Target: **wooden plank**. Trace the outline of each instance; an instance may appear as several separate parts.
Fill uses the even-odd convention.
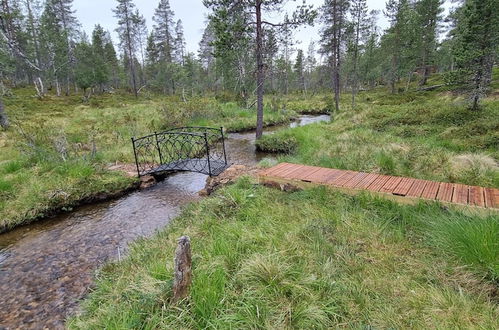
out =
[[[297,166],[300,166],[296,164],[284,163],[282,163],[280,164],[274,168],[274,170],[267,172],[266,176],[275,176],[284,171],[288,170]],[[279,166],[282,164],[283,164],[283,166]]]
[[[436,197],[437,200],[445,202],[451,202],[453,196],[454,184],[442,182],[440,185],[439,190]]]
[[[454,187],[454,191],[453,195],[452,200],[453,203],[464,204],[468,204],[469,196],[469,186],[461,184],[455,184]]]
[[[475,186],[471,186],[469,192],[469,204],[472,205],[481,207],[485,207],[484,188],[482,187]]]
[[[382,192],[387,193],[391,193],[398,185],[402,180],[402,178],[400,177],[391,177],[383,186],[379,191]]]
[[[415,182],[417,180],[410,178],[402,178],[402,179],[398,185],[392,192],[394,195],[405,196],[406,196],[411,187]]]
[[[290,174],[303,168],[303,165],[293,165],[277,173],[275,173],[271,176],[276,176],[284,178],[287,178]]]
[[[427,199],[431,199],[432,200],[436,198],[439,188],[440,184],[439,182],[429,181],[428,181],[424,188],[424,189],[421,195],[421,198]]]
[[[360,181],[356,186],[353,187],[356,189],[364,189],[368,187],[371,184],[380,176],[379,174],[371,173]]]
[[[485,204],[487,208],[499,208],[499,191],[498,189],[490,188],[484,188]]]
[[[335,172],[334,172],[329,175],[325,177],[321,183],[325,184],[338,178],[346,174],[347,172],[348,171],[340,170],[335,170]]]
[[[381,175],[377,177],[375,181],[374,181],[365,189],[369,190],[374,191],[379,191],[384,185],[391,177],[389,176],[383,175]]]
[[[406,196],[409,197],[417,197],[417,198],[421,197],[422,194],[426,185],[427,185],[429,181],[417,179],[415,179],[411,187],[407,193]]]
[[[361,180],[369,175],[368,173],[361,172],[357,172],[357,174],[351,179],[344,184],[344,187],[351,188],[352,188],[358,184]]]
[[[293,164],[287,163],[279,163],[279,164],[264,171],[263,172],[261,175],[265,176],[269,176],[274,173],[278,172],[278,171],[288,167],[292,165]]]
[[[315,173],[321,170],[321,168],[319,167],[314,167],[310,166],[312,167],[306,169],[299,175],[294,176],[294,178],[298,180],[302,180],[306,177],[310,176],[310,175]]]
[[[302,181],[309,182],[320,183],[325,177],[329,176],[332,172],[337,171],[337,170],[326,168],[320,168],[320,170],[316,172],[312,173],[311,173],[302,179]]]
[[[358,172],[350,171],[345,171],[345,173],[339,177],[335,178],[337,179],[329,180],[326,182],[327,184],[336,186],[341,187],[348,181],[354,177],[357,173]]]

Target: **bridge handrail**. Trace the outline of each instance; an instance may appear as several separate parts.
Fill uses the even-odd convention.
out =
[[[184,129],[202,129],[209,130],[213,131],[213,133],[209,132],[212,134],[215,132],[223,134],[223,128],[216,128],[200,126],[187,126],[185,127],[173,128],[165,131],[157,132],[144,136],[138,138],[132,137],[132,141],[136,142],[145,139],[153,137],[160,135],[172,134],[181,135],[187,135],[203,137],[205,133],[209,133],[207,132],[182,132],[184,131],[179,132],[177,131]]]

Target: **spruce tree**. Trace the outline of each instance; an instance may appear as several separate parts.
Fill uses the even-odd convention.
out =
[[[471,103],[470,107],[474,110],[478,110],[480,100],[485,96],[490,85],[492,74],[492,68],[497,55],[499,40],[499,6],[497,0],[466,0],[457,13],[457,24],[453,33],[455,39],[453,53],[456,60],[456,66],[459,80],[464,82],[464,85],[469,93]]]

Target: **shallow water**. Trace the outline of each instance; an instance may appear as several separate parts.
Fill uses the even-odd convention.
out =
[[[101,265],[111,260],[116,260],[124,255],[128,244],[139,237],[150,236],[157,230],[162,228],[180,212],[182,206],[189,202],[199,199],[198,192],[205,187],[207,175],[187,172],[174,174],[153,187],[135,192],[114,201],[90,205],[79,208],[75,211],[19,228],[0,235],[0,329],[31,328],[64,328],[64,319],[78,308],[78,302],[89,292],[95,272]],[[254,132],[228,134],[226,141],[226,149],[231,163],[254,165],[269,154],[256,152],[254,144],[255,139]],[[329,120],[329,115],[303,116],[297,121],[288,125],[292,127]],[[264,130],[268,134],[287,126],[278,126]]]

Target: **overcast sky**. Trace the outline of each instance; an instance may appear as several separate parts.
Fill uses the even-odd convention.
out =
[[[201,0],[170,0],[171,7],[175,14],[175,20],[181,19],[183,23],[186,42],[188,51],[193,52],[197,54],[198,45],[202,35],[205,24],[208,11],[203,5]],[[112,11],[116,6],[116,0],[74,0],[74,7],[77,16],[85,32],[90,36],[93,29],[96,24],[101,24],[105,29],[110,31],[115,41],[117,37],[114,31],[116,27],[117,22]],[[313,27],[303,27],[295,33],[295,37],[299,43],[298,47],[306,50],[311,40],[319,40],[319,25],[317,24]],[[154,11],[158,4],[159,0],[135,0],[136,6],[147,21],[148,28],[152,30],[152,18]],[[384,8],[386,0],[366,0],[370,9],[376,9],[380,10]],[[307,4],[310,4],[317,8],[323,4],[325,0],[307,0]],[[386,28],[388,23],[381,13],[379,17],[379,24],[382,28]],[[288,3],[287,8],[291,11],[296,4],[301,2],[300,0],[296,2],[292,1]],[[280,14],[269,17],[279,22]]]

